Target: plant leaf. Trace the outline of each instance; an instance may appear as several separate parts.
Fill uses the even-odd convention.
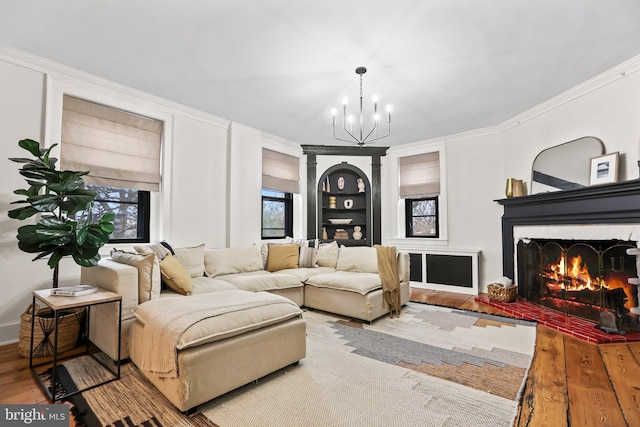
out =
[[[26,219],[38,213],[38,210],[30,206],[26,206],[8,211],[8,216],[13,219],[17,219],[22,220]]]
[[[24,139],[19,141],[18,145],[22,148],[29,151],[32,155],[36,157],[40,157],[41,153],[40,146],[39,142],[35,141],[31,139]]]

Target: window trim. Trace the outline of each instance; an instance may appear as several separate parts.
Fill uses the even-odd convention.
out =
[[[269,196],[262,194],[261,197],[261,239],[266,240],[281,239],[287,236],[293,236],[293,193],[277,191],[283,193],[284,197]],[[264,202],[267,201],[283,202],[285,205],[285,219],[284,236],[265,236],[264,233],[265,229],[264,224]],[[260,190],[264,191],[265,189]]]
[[[439,196],[429,196],[431,197],[408,198],[405,199],[405,238],[416,238],[439,239],[440,231],[440,221]],[[435,207],[436,215],[430,215],[416,216],[419,217],[435,217],[435,228],[436,232],[435,235],[413,235],[412,229],[414,216],[412,213],[412,203],[418,201],[431,201],[432,199],[435,203]]]

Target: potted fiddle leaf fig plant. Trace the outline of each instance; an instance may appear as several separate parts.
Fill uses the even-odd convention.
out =
[[[17,236],[19,249],[25,252],[38,254],[33,261],[48,257],[48,265],[53,271],[53,289],[58,287],[59,262],[66,256],[71,256],[79,266],[95,266],[100,259],[99,249],[107,242],[115,227],[113,223],[115,216],[111,211],[94,222],[92,215],[92,206],[96,196],[95,192],[85,188],[83,176],[90,172],[84,171],[56,170],[57,159],[49,155],[56,144],[47,149],[41,149],[39,142],[29,139],[23,139],[17,144],[33,156],[29,158],[10,158],[11,161],[23,164],[19,172],[26,180],[28,188],[15,190],[14,194],[25,197],[13,203],[23,205],[8,212],[9,218],[25,220],[39,214],[38,223],[19,226]],[[34,356],[50,356],[54,347],[50,337],[52,329],[52,311],[30,306],[21,317],[21,322],[18,352],[20,356],[29,357],[30,353]],[[60,334],[58,350],[62,352],[73,348],[82,332],[81,328],[83,309],[74,309],[59,316],[58,330]],[[37,323],[38,328],[33,330],[34,349],[30,348],[33,316],[39,319]]]
[[[39,142],[29,139],[19,140],[19,146],[29,152],[34,158],[10,158],[10,160],[23,165],[19,171],[26,181],[28,188],[15,190],[14,193],[25,198],[11,203],[25,205],[7,212],[10,218],[25,220],[39,213],[40,217],[37,223],[19,227],[17,236],[19,249],[25,252],[38,254],[33,261],[49,256],[48,265],[53,271],[53,288],[58,287],[58,271],[61,258],[70,255],[79,266],[95,266],[100,259],[99,249],[107,242],[114,229],[115,214],[111,212],[105,214],[95,222],[92,216],[92,206],[97,193],[85,188],[83,177],[88,171],[56,170],[57,159],[49,156],[56,143],[47,149],[41,149]],[[82,220],[76,220],[78,212]]]

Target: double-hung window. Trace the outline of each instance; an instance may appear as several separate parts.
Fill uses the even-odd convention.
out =
[[[400,158],[400,197],[405,200],[405,237],[439,238],[439,208],[438,204],[440,191],[440,175],[439,152],[428,153]]]
[[[87,188],[95,191],[97,195],[92,210],[92,215],[99,216],[107,212],[116,213],[115,230],[110,239],[110,243],[139,242],[148,242],[150,238],[150,206],[151,192],[159,192],[160,178],[160,156],[163,122],[81,99],[65,95],[63,101],[61,159],[61,168],[70,170],[90,171],[84,178]]]
[[[267,149],[262,149],[262,215],[261,238],[266,239],[283,238],[287,236],[293,236],[293,194],[299,193],[299,158]]]

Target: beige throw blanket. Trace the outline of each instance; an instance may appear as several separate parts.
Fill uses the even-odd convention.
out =
[[[382,284],[384,301],[389,305],[391,317],[400,315],[401,308],[400,285],[398,269],[396,247],[388,246],[374,245],[377,251],[378,271]]]
[[[272,304],[291,304],[295,306],[293,302],[279,296],[264,292],[248,292],[231,290],[184,297],[164,298],[153,300],[140,305],[135,312],[137,318],[144,323],[144,332],[142,336],[136,335],[135,340],[143,343],[137,342],[136,348],[141,349],[141,354],[136,354],[136,365],[141,369],[152,372],[161,377],[174,378],[178,376],[177,345],[181,337],[189,327],[206,319],[234,312]]]

